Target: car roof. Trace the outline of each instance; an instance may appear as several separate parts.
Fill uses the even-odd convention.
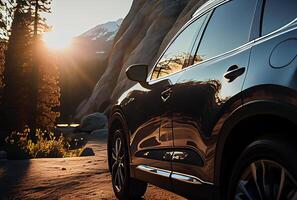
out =
[[[224,2],[229,1],[227,0],[208,0],[207,2],[202,5],[202,6],[198,8],[196,12],[192,15],[192,19],[193,18],[203,13],[209,9],[215,6]]]

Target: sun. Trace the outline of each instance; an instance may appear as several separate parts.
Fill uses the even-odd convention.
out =
[[[69,47],[71,43],[71,37],[66,36],[62,34],[57,34],[59,33],[52,31],[54,32],[51,32],[45,33],[44,38],[44,40],[48,48],[56,50],[60,50],[65,49]]]

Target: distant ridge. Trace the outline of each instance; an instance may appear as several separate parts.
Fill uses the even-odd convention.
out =
[[[73,41],[73,45],[74,49],[84,49],[85,52],[89,54],[89,56],[97,54],[96,57],[101,57],[102,59],[106,59],[112,47],[113,41],[120,27],[123,20],[124,19],[119,19],[115,21],[111,21],[103,24],[98,25],[95,27],[74,38]]]
[[[107,41],[113,40],[123,20],[122,18],[115,21],[111,21],[97,26],[87,31],[78,37],[90,38],[88,39],[92,40],[104,39]]]

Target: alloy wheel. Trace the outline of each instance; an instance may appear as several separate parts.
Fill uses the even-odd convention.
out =
[[[120,192],[124,185],[125,175],[125,167],[124,156],[125,156],[123,147],[122,142],[120,137],[119,137],[115,139],[112,150],[112,158],[113,162],[112,167],[112,178],[113,184],[118,193],[119,192]]]
[[[239,180],[235,192],[234,200],[297,200],[297,182],[289,172],[281,165],[273,161],[267,160],[259,160],[250,164],[244,171]]]

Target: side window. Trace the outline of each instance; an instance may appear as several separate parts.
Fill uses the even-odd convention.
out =
[[[183,69],[182,68],[186,66],[192,49],[192,46],[197,34],[200,30],[206,17],[207,16],[203,16],[188,26],[185,30],[180,33],[178,37],[174,40],[158,62],[152,74],[151,80],[152,79],[153,80],[170,75],[171,74],[179,71]]]
[[[278,29],[292,21],[297,17],[297,1],[295,0],[266,0],[263,16],[262,33],[262,35],[265,35]]]
[[[224,4],[220,6],[215,9],[202,38],[198,51],[195,57],[194,63],[198,63],[241,46],[242,45],[248,42],[254,13],[256,8],[257,0],[234,0]]]

